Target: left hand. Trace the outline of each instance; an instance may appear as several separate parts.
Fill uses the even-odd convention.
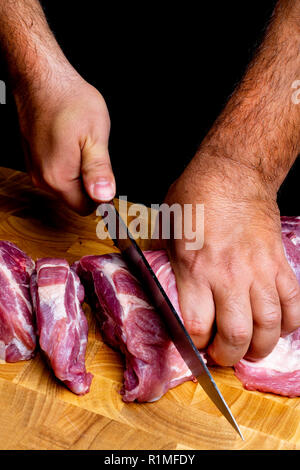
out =
[[[175,203],[186,204],[204,204],[204,245],[202,249],[191,251],[185,249],[186,239],[173,239],[168,242],[168,250],[171,263],[175,273],[181,310],[186,327],[198,348],[208,348],[208,353],[217,364],[231,367],[246,355],[251,359],[259,359],[269,354],[277,343],[280,336],[291,332],[300,326],[300,289],[297,279],[286,259],[282,242],[279,212],[276,203],[276,195],[265,186],[257,172],[215,156],[197,155],[181,176],[172,186],[165,200],[170,206]]]

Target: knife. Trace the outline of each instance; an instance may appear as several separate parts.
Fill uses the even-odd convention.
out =
[[[115,245],[121,252],[131,270],[142,283],[158,312],[161,316],[171,339],[180,354],[193,375],[209,397],[237,432],[244,441],[244,439],[236,421],[208,369],[200,353],[194,344],[183,323],[144,255],[142,251],[136,242],[112,201],[109,203],[103,203],[98,207],[97,214],[101,215],[111,238]]]

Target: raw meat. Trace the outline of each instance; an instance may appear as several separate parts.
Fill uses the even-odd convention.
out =
[[[84,297],[84,289],[76,273],[71,270],[67,261],[60,259],[44,258],[36,261],[36,272],[32,275],[30,285],[33,304],[36,314],[39,343],[42,350],[45,354],[55,375],[72,391],[77,394],[82,395],[89,391],[93,375],[86,372],[85,361],[85,355],[87,342],[88,326],[86,318],[81,307]]]
[[[76,270],[85,282],[99,316],[103,336],[107,343],[116,348],[120,349],[126,358],[126,371],[124,375],[125,380],[122,393],[125,401],[154,401],[172,387],[192,378],[174,346],[168,339],[159,317],[148,302],[138,281],[130,274],[126,265],[118,253],[100,256],[86,256],[76,263]],[[289,396],[300,396],[300,328],[293,334],[279,340],[278,344],[270,355],[261,361],[253,362],[242,360],[235,366],[236,375],[248,389],[266,391]],[[180,314],[175,277],[165,250],[145,252],[145,256],[167,293],[174,306]],[[300,217],[282,217],[282,235],[287,258],[300,283]]]
[[[29,288],[30,276],[34,269],[34,261],[12,243],[7,241],[0,241],[0,360],[7,362],[16,362],[22,360],[28,360],[33,356],[36,346],[36,337],[34,329],[34,321]]]
[[[300,396],[300,328],[293,333],[284,338],[280,338],[276,346],[270,354],[265,358],[256,362],[252,362],[242,359],[235,367],[235,373],[246,389],[273,393],[285,396],[292,397]]]
[[[122,392],[124,402],[131,402],[135,400],[142,402],[156,401],[171,388],[187,380],[192,380],[192,375],[166,333],[165,328],[158,314],[150,304],[139,282],[129,271],[127,266],[119,254],[113,254],[98,256],[86,256],[74,265],[83,282],[98,315],[104,340],[111,346],[119,350],[125,355],[126,365]],[[177,294],[174,277],[170,276],[170,269],[166,264],[167,258],[164,252],[149,253],[149,260],[157,269],[162,283],[170,296]]]
[[[265,358],[259,361],[252,362],[242,359],[235,367],[235,373],[246,389],[274,393],[286,396],[293,397],[300,396],[300,328],[284,338],[280,338],[277,344],[271,353]],[[300,284],[300,217],[282,217],[282,233],[283,241],[287,258],[296,275]]]

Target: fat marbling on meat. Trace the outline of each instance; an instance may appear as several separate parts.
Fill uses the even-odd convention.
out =
[[[22,360],[27,360],[33,357],[36,346],[36,339],[33,314],[31,302],[29,286],[30,278],[35,266],[34,261],[15,245],[8,241],[0,241],[0,360],[7,362],[16,362]]]
[[[72,391],[77,394],[82,395],[89,391],[93,375],[86,372],[85,357],[88,334],[88,322],[81,307],[84,297],[84,289],[76,273],[71,270],[67,261],[62,259],[44,258],[36,261],[36,271],[32,274],[30,285],[33,304],[36,315],[39,344],[56,376],[60,380]]]

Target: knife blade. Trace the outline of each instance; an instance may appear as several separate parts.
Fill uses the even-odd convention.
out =
[[[97,211],[102,217],[111,238],[115,245],[121,252],[133,274],[142,281],[142,284],[161,317],[172,341],[193,375],[209,397],[220,411],[244,441],[243,436],[235,419],[231,412],[229,407],[218,388],[207,366],[198,350],[194,344],[181,319],[148,262],[139,246],[136,242],[112,201],[108,203],[103,203],[99,206]]]

